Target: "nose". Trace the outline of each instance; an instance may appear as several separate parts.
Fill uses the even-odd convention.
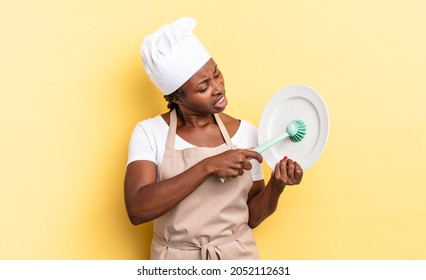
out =
[[[224,84],[223,80],[219,79],[212,79],[211,86],[212,86],[213,92],[216,95],[225,93],[224,92]]]

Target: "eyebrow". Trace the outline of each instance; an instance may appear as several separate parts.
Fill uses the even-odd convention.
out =
[[[197,87],[201,84],[208,82],[209,78],[207,78],[199,82],[196,86]],[[216,63],[214,70],[213,74],[214,72],[215,74],[218,68],[217,64]]]

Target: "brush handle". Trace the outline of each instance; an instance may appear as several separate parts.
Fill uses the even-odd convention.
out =
[[[265,142],[253,149],[255,151],[259,153],[261,153],[269,148],[287,137],[289,137],[289,134],[286,132],[283,133]],[[221,182],[223,183],[225,182],[225,178],[220,178]]]
[[[254,151],[261,153],[277,143],[287,137],[289,137],[289,134],[286,132],[283,133],[263,143],[255,148]]]

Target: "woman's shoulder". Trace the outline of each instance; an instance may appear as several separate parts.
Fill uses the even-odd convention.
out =
[[[220,113],[219,116],[221,120],[226,128],[231,138],[236,134],[240,127],[241,122],[242,121],[224,113]]]
[[[221,119],[225,126],[228,126],[237,127],[237,129],[241,126],[247,128],[254,129],[252,128],[256,129],[256,127],[250,122],[244,119],[238,119],[224,113],[220,113],[219,115]]]
[[[257,129],[253,124],[248,121],[244,119],[238,119],[224,113],[219,114],[219,115],[221,119],[228,131],[231,137],[232,137],[238,134],[244,134],[248,133],[251,134],[255,134],[257,133]]]
[[[147,118],[138,122],[136,127],[140,129],[147,130],[163,130],[164,128],[168,128],[168,125],[163,117],[163,115],[158,115],[153,117]]]
[[[227,114],[223,113],[219,113],[219,116],[222,121],[225,125],[239,125],[241,120],[239,119],[237,119]]]

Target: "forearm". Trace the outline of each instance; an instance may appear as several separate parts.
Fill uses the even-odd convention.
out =
[[[132,196],[126,199],[126,204],[129,216],[133,224],[140,224],[157,218],[168,212],[183,200],[195,190],[214,172],[205,161],[201,161],[201,162],[181,173],[171,178],[158,182],[154,182],[143,186],[139,186]]]
[[[280,196],[284,190],[285,186],[276,182],[271,178],[266,186],[258,193],[248,201],[249,213],[249,221],[248,223],[251,228],[255,228],[275,211],[277,207]]]

